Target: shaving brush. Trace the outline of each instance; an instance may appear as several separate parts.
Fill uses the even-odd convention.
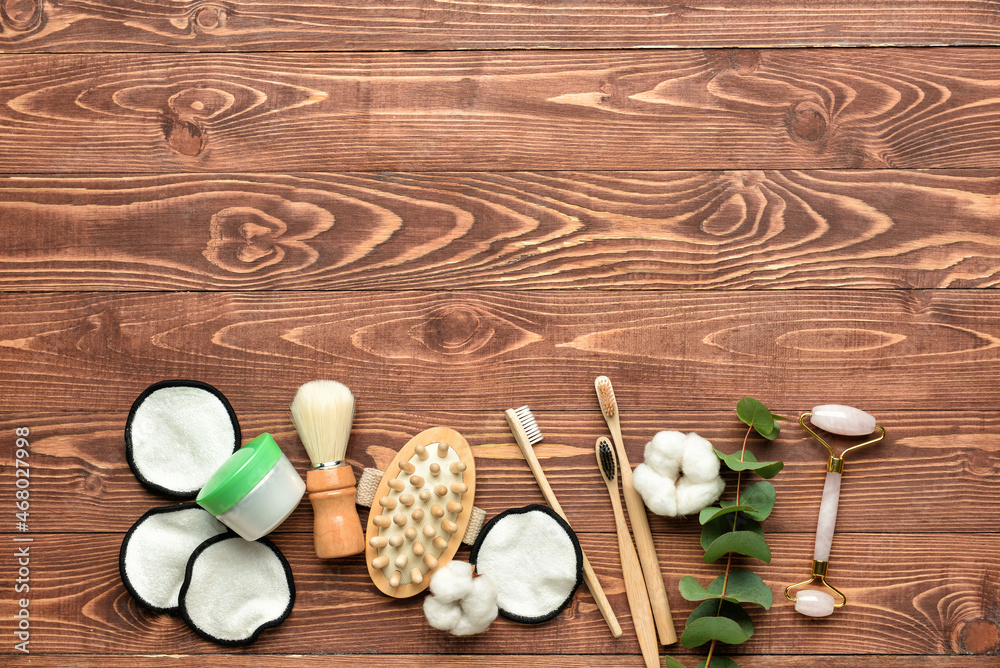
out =
[[[352,468],[345,458],[354,415],[354,396],[344,384],[330,380],[316,380],[304,384],[298,390],[290,408],[293,423],[314,467],[306,474],[306,489],[314,510],[314,543],[317,556],[321,558],[335,558],[357,554],[365,551],[365,539],[355,504],[356,480]]]

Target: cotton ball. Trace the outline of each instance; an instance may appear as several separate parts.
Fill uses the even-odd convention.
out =
[[[444,631],[449,631],[459,625],[463,615],[462,609],[460,605],[451,601],[443,601],[437,597],[430,595],[424,598],[423,606],[424,612],[429,624],[435,628]]]
[[[720,461],[713,448],[711,443],[692,431],[684,437],[682,465],[684,478],[697,482],[709,482],[719,478]]]
[[[432,577],[429,588],[431,592],[424,600],[424,611],[430,625],[437,629],[447,631],[456,636],[471,635],[485,631],[498,614],[496,587],[486,576],[473,577],[474,568],[471,564],[452,560],[437,570]]]
[[[633,485],[642,497],[647,507],[656,514],[668,516],[688,515],[698,512],[718,499],[724,488],[724,482],[719,475],[719,461],[710,442],[693,432],[685,434],[675,431],[661,431],[647,444],[644,452],[645,461],[636,468],[633,474]]]
[[[633,486],[643,499],[650,511],[658,515],[674,517],[678,515],[677,509],[676,490],[672,480],[658,473],[649,465],[642,463],[634,469],[632,478]]]
[[[430,590],[439,600],[448,602],[457,601],[467,596],[472,589],[473,579],[473,567],[470,563],[451,560],[435,572],[429,586]]]
[[[707,482],[693,482],[686,476],[677,481],[676,492],[676,514],[682,516],[694,514],[699,512],[713,503],[719,498],[725,486],[724,482],[719,476]]]
[[[497,595],[496,588],[487,576],[478,576],[473,581],[472,591],[460,603],[464,615],[452,629],[451,633],[457,636],[477,634],[486,631],[492,622],[498,616]]]
[[[644,452],[645,463],[654,471],[662,476],[675,480],[681,467],[685,443],[685,436],[680,431],[659,431],[646,446]]]

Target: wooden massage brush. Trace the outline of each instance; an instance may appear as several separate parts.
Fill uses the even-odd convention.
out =
[[[401,449],[383,476],[374,497],[366,532],[366,560],[371,578],[380,591],[395,598],[411,597],[429,586],[431,572],[448,562],[455,554],[467,529],[473,507],[475,487],[475,466],[470,446],[460,433],[448,428],[438,427],[426,430],[415,436]]]
[[[624,499],[645,581],[660,642],[666,646],[678,641],[655,548],[642,497],[632,484],[632,470],[622,440],[618,406],[610,379],[604,375],[595,378],[595,387],[601,409],[612,436],[621,470],[621,483]]]
[[[864,411],[848,406],[831,404],[814,407],[811,412],[804,413],[799,420],[801,426],[827,449],[829,457],[818,521],[810,579],[786,587],[785,595],[788,600],[795,602],[795,609],[803,615],[814,617],[830,616],[834,609],[843,607],[846,603],[846,596],[827,582],[826,578],[838,508],[842,476],[845,456],[851,451],[882,441],[885,436],[885,429],[877,425],[874,417]],[[847,448],[838,457],[830,445],[807,424],[809,417],[813,426],[833,434],[845,436],[869,436],[878,430],[878,436]],[[823,589],[799,589],[794,596],[792,590],[817,582],[840,597],[839,603]]]

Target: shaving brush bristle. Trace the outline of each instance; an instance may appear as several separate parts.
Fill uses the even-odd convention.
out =
[[[355,401],[354,395],[345,384],[331,380],[315,380],[303,384],[298,390],[290,406],[293,423],[314,467],[344,461],[353,421]]]

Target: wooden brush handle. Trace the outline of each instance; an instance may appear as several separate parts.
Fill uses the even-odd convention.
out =
[[[644,502],[632,482],[632,471],[622,441],[620,426],[617,416],[608,420],[620,466],[623,495],[645,581],[660,642],[666,646],[678,641],[651,532],[649,525]]]
[[[506,417],[516,441],[546,500],[553,509],[565,520],[569,522],[545,476],[540,464],[527,438],[514,411],[510,409],[505,412]],[[602,615],[615,638],[621,637],[623,631],[589,561],[581,548],[583,566],[584,582],[591,593]]]
[[[317,556],[325,559],[342,557],[362,553],[365,549],[365,538],[355,504],[356,480],[351,466],[338,466],[333,468],[309,470],[306,476],[306,486],[314,511],[314,545]]]
[[[657,636],[649,598],[641,567],[626,524],[621,503],[618,497],[618,483],[605,479],[614,511],[617,537],[627,598],[640,647],[647,668],[656,668],[659,664]]]

